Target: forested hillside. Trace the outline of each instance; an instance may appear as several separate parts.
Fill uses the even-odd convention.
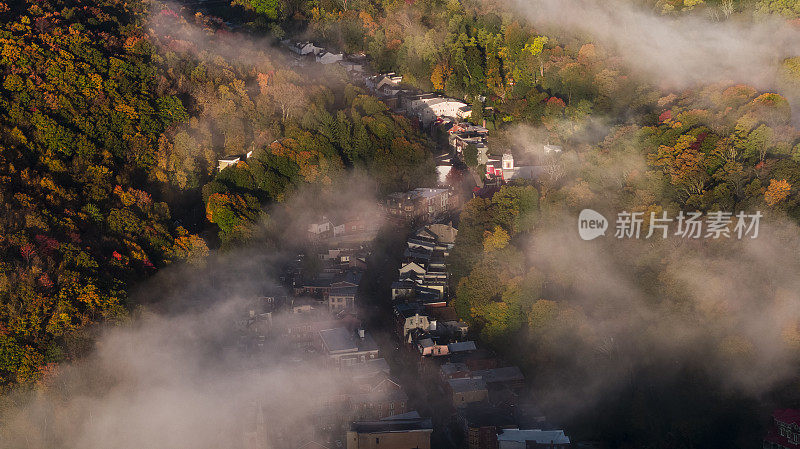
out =
[[[128,286],[164,265],[204,249],[204,243],[170,221],[170,207],[151,193],[150,176],[157,164],[157,141],[167,129],[188,118],[180,99],[156,89],[159,70],[152,57],[152,47],[142,35],[143,4],[117,2],[28,2],[0,4],[2,12],[2,96],[0,100],[2,179],[0,186],[4,211],[0,214],[2,263],[1,274],[0,374],[4,384],[34,380],[45,365],[76,355],[81,349],[77,332],[95,322],[125,319]]]
[[[131,305],[126,298],[130,287],[164,266],[177,261],[201,262],[209,246],[197,233],[218,228],[223,244],[245,237],[267,203],[283,200],[290,189],[302,183],[329,183],[347,167],[363,167],[379,174],[379,187],[384,191],[427,182],[433,170],[426,144],[406,119],[390,114],[384,106],[347,83],[343,74],[328,75],[296,72],[270,48],[273,40],[259,42],[233,36],[220,22],[189,14],[179,7],[136,1],[32,1],[0,4],[2,59],[2,179],[0,191],[3,200],[0,278],[0,375],[3,385],[32,382],[57,363],[80,355],[91,339],[86,331],[96,324],[124,320]],[[217,158],[227,154],[239,154],[254,150],[254,158],[215,177]]]

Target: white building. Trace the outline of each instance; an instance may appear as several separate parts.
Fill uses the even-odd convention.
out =
[[[228,155],[218,159],[218,170],[222,170],[230,166],[235,165],[242,161],[247,160],[252,155],[253,151],[250,151],[245,154],[233,155]]]
[[[439,117],[458,118],[466,118],[470,114],[464,115],[465,111],[469,109],[468,105],[461,101],[449,98],[441,97],[435,97],[431,98],[420,98],[411,102],[411,107],[414,114],[425,124],[430,124]]]
[[[321,51],[324,51],[324,48],[315,46],[312,42],[298,42],[291,45],[289,45],[289,49],[295,53],[300,55],[315,54]]]
[[[344,56],[342,53],[332,53],[327,51],[323,51],[316,54],[316,62],[323,64],[330,64],[338,62],[343,60]]]

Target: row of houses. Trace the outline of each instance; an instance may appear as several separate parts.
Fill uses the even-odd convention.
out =
[[[459,431],[468,449],[529,448],[568,448],[572,443],[562,429],[554,429],[538,409],[524,400],[529,396],[522,371],[516,366],[507,363],[469,338],[469,326],[459,320],[454,308],[449,303],[446,258],[454,246],[457,230],[450,225],[432,224],[422,227],[408,238],[397,281],[392,284],[392,296],[396,335],[407,354],[416,354],[417,366],[420,382],[428,384],[430,389],[439,392],[449,406],[452,428]]]
[[[445,260],[454,244],[457,230],[449,224],[436,223],[424,226],[409,238],[398,273],[398,278],[391,286],[391,294],[393,302],[419,303],[428,306],[438,306],[445,305],[449,278]]]
[[[456,209],[458,205],[458,198],[451,189],[437,188],[418,188],[405,192],[396,192],[388,195],[383,202],[383,207],[387,217],[396,221],[415,223],[428,223]]]
[[[321,219],[309,224],[307,233],[310,240],[315,241],[329,240],[334,239],[354,243],[354,242],[365,243],[373,240],[379,229],[381,224],[380,217],[357,213],[348,213],[341,216],[322,216]]]

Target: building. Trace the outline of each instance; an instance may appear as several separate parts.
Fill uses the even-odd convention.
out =
[[[390,194],[385,201],[384,205],[386,212],[390,217],[401,220],[409,221],[430,222],[435,218],[447,212],[449,208],[449,200],[451,196],[451,191],[446,189],[418,188],[407,192],[401,192]]]
[[[466,436],[468,449],[499,449],[498,434],[505,429],[512,429],[518,427],[512,412],[507,408],[497,407],[484,403],[473,403],[464,408],[459,415],[462,426],[462,430]]]
[[[376,421],[362,421],[352,423],[346,437],[346,449],[430,449],[431,445],[432,424],[431,420],[412,416],[406,418],[407,414]]]
[[[442,382],[446,382],[451,379],[466,378],[470,377],[470,371],[466,364],[460,363],[446,362],[440,366],[440,377]]]
[[[308,225],[308,237],[312,240],[320,240],[334,238],[351,241],[356,243],[371,240],[379,229],[381,224],[378,216],[368,216],[360,214],[348,214],[340,218],[341,217],[328,217],[324,216],[319,220]]]
[[[410,280],[400,280],[392,283],[391,288],[393,301],[399,299],[412,297],[414,295],[416,286],[419,285],[415,282]]]
[[[566,449],[571,447],[570,438],[565,435],[563,430],[533,430],[505,429],[497,436],[499,449]]]
[[[479,377],[485,380],[489,387],[506,387],[514,389],[522,387],[524,384],[524,376],[519,368],[515,366],[511,366],[507,367],[495,368],[490,369],[474,371],[470,374],[474,377]]]
[[[328,357],[331,364],[337,367],[344,367],[366,362],[370,360],[378,358],[378,348],[371,336],[361,329],[356,332],[351,332],[344,328],[338,328],[328,329],[319,331],[320,345],[322,351]]]
[[[426,332],[430,326],[428,318],[421,305],[415,304],[398,304],[394,306],[394,311],[397,333],[401,340],[407,343],[411,343],[410,334],[413,329],[420,329]]]
[[[767,449],[794,449],[800,447],[800,410],[792,409],[774,410],[772,417],[773,418],[772,425],[767,436],[764,440],[762,448]]]
[[[468,118],[471,113],[471,109],[466,103],[454,99],[436,96],[426,95],[418,99],[411,101],[409,111],[419,118],[422,123],[427,126],[434,122],[438,117],[444,117],[458,119]]]
[[[287,44],[289,49],[293,52],[299,55],[317,54],[319,52],[324,50],[324,48],[316,46],[310,42],[300,42],[294,43],[288,42]]]
[[[419,340],[418,345],[418,350],[422,356],[444,356],[449,354],[448,345],[439,343],[432,338],[429,337]]]
[[[331,64],[342,61],[345,56],[341,53],[334,53],[327,51],[321,51],[316,54],[316,62],[324,65]]]
[[[484,401],[488,399],[488,391],[486,383],[483,379],[477,378],[453,378],[446,381],[446,385],[451,397],[452,405],[457,408],[465,407],[471,403]]]
[[[342,286],[340,287],[332,287],[328,296],[328,302],[329,310],[333,313],[337,313],[341,311],[351,311],[355,309],[356,300],[358,287],[352,286]]]
[[[238,164],[238,163],[246,160],[251,157],[253,152],[251,151],[244,154],[228,155],[218,159],[218,170],[222,170],[230,166]]]
[[[351,421],[375,420],[406,412],[408,397],[399,384],[388,376],[374,376],[371,382],[360,382],[362,392],[349,395]]]
[[[465,341],[452,343],[448,344],[450,354],[454,354],[468,352],[477,350],[477,347],[474,341]]]
[[[393,72],[388,73],[380,74],[369,77],[365,81],[367,88],[373,91],[377,91],[385,86],[393,87],[394,88],[398,88],[403,79],[402,76],[398,75]]]

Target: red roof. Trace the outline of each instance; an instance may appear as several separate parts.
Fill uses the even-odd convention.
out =
[[[765,441],[778,445],[785,448],[794,448],[798,446],[797,444],[791,442],[785,437],[778,434],[773,430],[771,430],[765,438]]]
[[[773,417],[778,421],[788,424],[796,424],[800,425],[800,410],[794,409],[785,409],[781,410],[777,410],[773,412]]]

